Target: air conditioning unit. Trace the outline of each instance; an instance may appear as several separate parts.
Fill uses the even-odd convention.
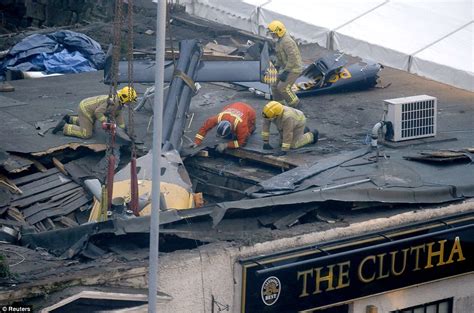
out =
[[[437,98],[426,95],[419,95],[416,96],[384,100],[385,121],[391,122],[393,129],[393,136],[390,138],[385,138],[395,142],[436,136],[437,122]]]

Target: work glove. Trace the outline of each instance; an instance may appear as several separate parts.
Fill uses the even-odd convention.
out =
[[[224,151],[227,147],[227,143],[219,143],[216,148],[216,151],[220,153],[223,153]]]
[[[278,151],[274,153],[273,152],[273,156],[277,156],[277,157],[286,155],[287,153],[286,151],[280,150]]]
[[[287,80],[289,73],[288,71],[284,71],[282,72],[278,75],[278,79],[282,82],[285,82]]]
[[[266,150],[272,150],[273,148],[269,143],[265,142],[263,145],[263,149]]]
[[[190,148],[192,149],[197,147],[198,145],[198,144],[193,142],[193,143],[190,144],[189,147]]]

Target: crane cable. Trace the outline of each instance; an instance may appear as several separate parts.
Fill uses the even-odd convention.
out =
[[[106,111],[108,119],[105,125],[105,129],[109,134],[107,141],[106,157],[107,161],[105,183],[102,187],[101,195],[102,193],[100,220],[102,221],[106,220],[112,204],[114,178],[115,164],[116,163],[114,151],[115,147],[115,128],[116,122],[115,117],[118,100],[117,97],[118,73],[119,69],[120,47],[121,37],[122,15],[122,0],[116,0],[115,5],[115,15],[113,25],[113,40],[112,63],[112,70],[111,85],[110,85]],[[112,107],[111,111],[108,109]]]
[[[139,216],[139,198],[138,184],[136,160],[135,130],[134,119],[134,108],[132,107],[134,102],[130,102],[128,108],[129,117],[128,130],[129,137],[131,138],[131,148],[130,171],[130,203],[129,207],[135,216]],[[131,99],[131,91],[133,87],[133,8],[134,10],[133,0],[128,0],[127,24],[128,38],[128,49],[127,53],[128,69],[128,81],[129,99]]]
[[[119,64],[121,40],[122,16],[122,0],[115,0],[115,15],[113,25],[113,39],[112,62],[112,69],[111,82],[109,92],[109,99],[115,103],[117,99],[117,92],[118,78]]]
[[[131,88],[134,88],[133,75],[133,8],[134,10],[133,0],[128,0],[127,24],[128,40],[127,60],[128,66],[128,78],[129,96],[129,100],[131,97]],[[134,117],[134,111],[131,102],[128,107],[129,115],[129,120],[128,133],[131,139],[131,143],[132,157],[136,157],[135,141],[134,130],[135,132]]]

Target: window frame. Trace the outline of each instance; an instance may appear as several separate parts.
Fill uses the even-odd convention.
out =
[[[449,298],[448,298],[435,301],[418,305],[406,308],[390,311],[390,313],[414,313],[415,309],[418,309],[423,308],[425,313],[428,306],[436,305],[436,313],[440,313],[439,310],[439,305],[443,303],[447,303],[448,305],[448,311],[445,313],[454,313],[453,309],[453,305],[454,301],[453,302],[453,297]]]

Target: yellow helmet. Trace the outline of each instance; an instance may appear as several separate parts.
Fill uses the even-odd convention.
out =
[[[127,86],[125,86],[117,92],[117,95],[121,103],[134,102],[137,100],[137,93],[134,88]]]
[[[284,36],[286,32],[286,28],[284,24],[280,21],[276,20],[273,20],[267,27],[267,28],[270,32],[275,34],[280,38]]]
[[[283,112],[283,105],[280,103],[276,101],[270,101],[264,106],[262,114],[264,118],[268,118],[269,119],[274,118],[280,116]]]

